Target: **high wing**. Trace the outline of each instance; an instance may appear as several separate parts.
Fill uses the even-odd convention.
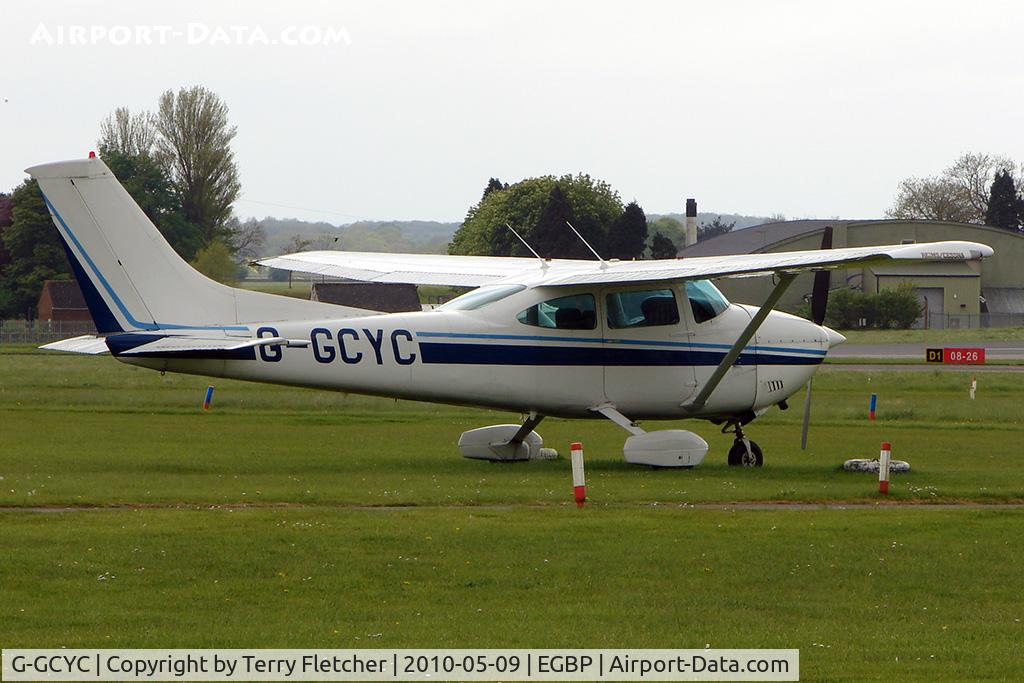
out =
[[[537,258],[354,252],[334,251],[310,251],[257,260],[257,264],[285,270],[372,282],[475,287],[526,275],[532,278],[545,272]],[[584,268],[594,265],[591,261],[566,260],[549,263],[568,264]]]
[[[940,242],[771,253],[640,261],[550,260],[542,261],[528,258],[446,255],[393,254],[329,251],[304,252],[258,260],[260,265],[306,273],[347,278],[361,281],[474,287],[494,283],[514,283],[549,286],[682,280],[729,277],[747,277],[784,272],[793,273],[875,262],[966,261],[992,256],[992,248],[984,244],[962,241]]]

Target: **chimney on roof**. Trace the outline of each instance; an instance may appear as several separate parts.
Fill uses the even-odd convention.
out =
[[[686,202],[684,247],[688,247],[697,243],[697,206],[695,198],[688,198]]]

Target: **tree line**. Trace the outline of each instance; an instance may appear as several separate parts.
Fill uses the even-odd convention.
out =
[[[532,257],[530,250],[509,228],[514,229],[542,258],[593,259],[594,255],[570,227],[574,228],[603,258],[625,260],[648,258],[675,258],[683,240],[683,223],[668,216],[651,222],[635,200],[623,205],[620,195],[607,183],[581,173],[557,177],[552,175],[529,178],[510,185],[497,178],[490,178],[479,201],[471,207],[449,245],[450,254]],[[726,223],[718,217],[698,227],[698,241],[732,230],[736,222]]]
[[[1024,200],[1020,192],[1021,182],[1024,177],[1024,167],[1005,156],[969,152],[962,155],[939,174],[923,178],[913,177],[901,180],[894,204],[886,213],[889,218],[929,220],[981,224],[1017,232],[1024,230]]]
[[[165,91],[160,97],[155,111],[134,113],[119,107],[100,123],[97,147],[102,159],[175,250],[200,271],[220,281],[234,281],[241,265],[253,257],[264,239],[261,225],[253,220],[242,223],[233,215],[232,206],[240,191],[237,166],[230,146],[237,129],[229,124],[227,105],[213,92],[200,86]],[[0,317],[32,317],[44,280],[72,277],[65,251],[34,180],[26,180],[9,194],[0,194]]]

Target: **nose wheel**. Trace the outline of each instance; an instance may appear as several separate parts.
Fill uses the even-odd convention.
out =
[[[744,435],[741,424],[737,422],[732,430],[735,435],[734,443],[728,454],[728,465],[736,467],[761,467],[763,463],[763,454],[759,445]],[[723,433],[729,432],[729,424],[723,429]]]

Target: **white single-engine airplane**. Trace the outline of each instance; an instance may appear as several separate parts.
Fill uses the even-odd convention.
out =
[[[180,258],[99,158],[83,159],[35,166],[27,171],[38,182],[100,335],[61,340],[43,348],[93,354],[109,352],[122,362],[159,370],[517,411],[526,416],[523,423],[484,427],[463,433],[458,446],[465,457],[509,461],[542,457],[542,439],[534,430],[545,416],[608,418],[630,433],[623,450],[627,462],[658,467],[699,465],[709,449],[705,440],[691,432],[677,429],[646,432],[633,420],[695,418],[710,420],[737,435],[728,457],[730,465],[761,466],[762,451],[742,429],[772,406],[786,407],[786,399],[807,383],[809,411],[809,381],[829,349],[845,339],[822,325],[830,268],[881,261],[966,261],[992,255],[991,247],[966,241],[631,262],[316,251],[263,259],[260,264],[288,270],[374,282],[464,286],[476,288],[432,311],[388,314],[231,288],[204,277]],[[777,283],[762,307],[730,304],[707,278],[773,275]],[[772,310],[789,284],[801,271],[815,271],[814,322]]]

